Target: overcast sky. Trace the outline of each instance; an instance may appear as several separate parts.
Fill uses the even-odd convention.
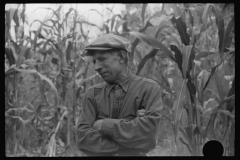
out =
[[[120,3],[114,4],[105,4],[95,3],[97,4],[90,3],[88,4],[81,3],[77,4],[64,4],[63,7],[63,13],[65,13],[68,11],[70,7],[76,8],[77,5],[77,11],[78,11],[80,15],[84,15],[84,17],[86,17],[88,21],[97,25],[100,26],[102,25],[102,19],[100,15],[97,12],[89,11],[91,9],[95,9],[102,13],[103,9],[107,7],[110,8],[114,7],[113,12],[115,14],[121,14],[121,10],[125,10],[125,5]],[[47,18],[47,16],[51,12],[45,9],[40,9],[41,7],[45,7],[58,8],[57,4],[49,4],[51,3],[46,4],[40,3],[41,4],[33,3],[31,4],[26,4],[26,9],[25,13],[27,17],[29,25],[35,20],[39,20],[42,21]],[[95,39],[100,31],[95,27],[91,27],[91,29],[89,35],[90,39]],[[17,4],[6,4],[5,6],[5,10],[9,10],[9,8],[16,8]],[[34,23],[34,24],[31,28],[31,30],[35,30],[39,27],[39,23]],[[148,4],[148,7],[152,9],[156,4],[152,4]],[[25,27],[25,35],[29,31],[29,27]],[[104,14],[105,20],[109,18],[110,15],[108,15]],[[14,31],[14,27],[12,27],[12,31]],[[22,8],[21,4],[20,9]],[[159,4],[157,4],[157,5],[161,5]]]
[[[84,15],[88,20],[90,22],[95,24],[99,26],[102,24],[102,20],[100,15],[97,12],[89,11],[91,9],[95,9],[102,13],[102,9],[106,7],[112,8],[114,6],[113,12],[116,14],[120,14],[122,9],[124,9],[124,5],[122,4],[102,4],[104,5],[98,4],[84,4],[80,3],[82,4],[64,4],[63,7],[63,13],[66,13],[69,9],[71,7],[76,8],[80,15]],[[35,20],[38,20],[43,21],[49,14],[51,12],[45,9],[41,9],[41,7],[46,7],[57,8],[57,4],[52,4],[48,3],[50,4],[26,4],[26,9],[25,14],[26,14],[29,25]],[[92,39],[96,38],[99,31],[97,28],[93,27],[92,26],[89,35]],[[16,8],[17,4],[6,4],[5,6],[5,10],[9,10],[9,8]],[[34,23],[31,28],[31,30],[35,30],[39,27],[39,23]],[[29,35],[28,34],[29,27],[25,25],[25,34]],[[14,29],[12,26],[11,30],[13,30],[10,32],[14,34]],[[22,8],[22,5],[19,7]],[[105,15],[106,19],[107,18],[106,16],[108,15]],[[14,25],[14,22],[11,24]],[[14,35],[13,38],[15,37]]]

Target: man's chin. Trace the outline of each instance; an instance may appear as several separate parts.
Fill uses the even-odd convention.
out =
[[[110,80],[106,79],[103,78],[104,81],[110,84],[112,82]]]
[[[104,79],[102,76],[102,79],[106,82],[110,84],[112,83],[112,80],[111,80],[106,77]]]
[[[103,76],[101,76],[102,79],[107,82],[109,81],[107,77]]]

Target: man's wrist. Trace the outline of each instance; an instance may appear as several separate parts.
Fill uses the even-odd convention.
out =
[[[113,137],[114,128],[113,127],[116,120],[114,119],[105,118],[104,120],[103,118],[102,126],[101,127],[101,131],[102,133],[111,137]]]
[[[97,120],[94,122],[92,128],[93,126],[93,129],[100,131],[101,131],[101,127],[102,125],[103,119],[98,119],[100,120]]]

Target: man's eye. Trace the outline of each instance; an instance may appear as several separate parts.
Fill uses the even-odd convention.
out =
[[[103,61],[105,60],[105,58],[101,58],[98,60]]]

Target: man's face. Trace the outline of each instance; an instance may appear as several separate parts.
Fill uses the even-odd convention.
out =
[[[95,51],[92,57],[93,58],[93,62],[95,66],[95,69],[107,83],[112,83],[117,82],[121,74],[122,68],[122,66],[120,62],[121,59],[120,58],[117,54],[118,53],[114,53],[112,54],[107,51]]]

